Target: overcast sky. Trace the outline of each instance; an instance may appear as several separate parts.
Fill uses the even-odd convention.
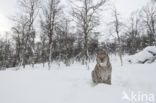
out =
[[[2,36],[1,34],[4,34],[4,32],[9,31],[9,30],[11,26],[11,24],[10,24],[8,19],[10,16],[15,14],[17,9],[16,6],[17,8],[17,0],[0,0],[0,33],[0,37]],[[141,8],[142,6],[146,5],[146,3],[150,0],[111,0],[113,5],[115,5],[118,10],[119,10],[120,14],[124,17],[128,17],[132,11],[136,11],[136,10]]]

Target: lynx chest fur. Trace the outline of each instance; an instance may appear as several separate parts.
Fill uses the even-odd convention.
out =
[[[97,63],[93,71],[92,72],[92,78],[93,82],[97,84],[98,83],[102,83],[111,84],[111,76],[112,68],[111,63],[110,63],[108,54],[105,52],[100,52],[98,53],[97,54],[97,60],[96,58]]]

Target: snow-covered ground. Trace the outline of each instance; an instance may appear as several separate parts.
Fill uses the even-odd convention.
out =
[[[100,84],[94,85],[91,80],[91,72],[95,65],[96,62],[90,63],[90,70],[87,70],[86,67],[78,63],[74,63],[69,67],[67,67],[61,63],[60,66],[54,62],[50,71],[48,70],[46,66],[43,68],[42,64],[35,65],[35,68],[31,68],[31,66],[27,66],[26,69],[15,71],[14,68],[4,71],[0,71],[0,103],[156,103],[156,93],[156,63],[150,64],[129,64],[125,62],[123,67],[120,66],[119,57],[110,56],[113,69],[112,76],[112,85]],[[152,95],[154,97],[152,100]]]

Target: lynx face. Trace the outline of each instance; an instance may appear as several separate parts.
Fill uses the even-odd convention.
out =
[[[108,66],[107,65],[108,59],[109,59],[107,54],[105,53],[107,52],[101,52],[103,53],[98,53],[97,56],[97,64],[98,64],[102,67]]]

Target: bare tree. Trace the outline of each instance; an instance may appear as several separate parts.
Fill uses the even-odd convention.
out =
[[[24,12],[24,16],[26,16],[27,20],[27,33],[25,34],[29,35],[25,38],[27,38],[26,41],[26,45],[29,52],[28,52],[30,55],[29,59],[31,62],[33,67],[34,65],[34,61],[35,63],[34,58],[34,51],[35,39],[36,33],[34,27],[34,23],[38,14],[39,10],[40,2],[39,0],[20,0],[19,3],[21,7],[22,7]]]
[[[140,15],[142,19],[142,21],[145,26],[146,29],[147,27],[147,31],[151,39],[150,42],[151,40],[151,46],[156,40],[156,33],[155,35],[156,31],[156,28],[155,30],[156,26],[156,6],[153,4],[147,4],[147,5],[143,7],[141,11],[141,15]]]
[[[129,48],[130,52],[129,50],[130,54],[133,54],[137,52],[137,46],[138,48],[137,41],[137,37],[139,37],[140,30],[140,26],[139,13],[138,11],[134,12],[133,12],[130,17],[129,22],[127,33],[126,33],[128,37],[131,41],[130,46],[129,44],[130,50]]]
[[[17,35],[13,35],[13,39],[15,40],[16,49],[15,50],[16,55],[15,53],[16,57],[16,62],[18,66],[17,70],[18,69],[19,69],[20,64],[21,66],[20,62],[21,64],[20,60],[22,59],[21,56],[21,49],[22,51],[21,44],[22,46],[21,39],[21,30],[20,26],[15,26],[17,27],[12,27],[13,33]]]
[[[47,4],[43,7],[43,14],[41,22],[41,27],[43,31],[45,34],[45,36],[48,36],[49,42],[49,63],[48,61],[49,68],[50,70],[50,66],[52,61],[52,45],[53,45],[52,43],[54,35],[54,31],[58,21],[60,12],[61,10],[61,6],[58,4],[60,4],[60,0],[48,0]]]
[[[38,0],[19,0],[19,6],[20,11],[18,15],[13,18],[12,19],[14,23],[14,27],[13,25],[12,29],[16,35],[14,36],[16,43],[17,52],[18,60],[17,59],[19,65],[23,65],[24,68],[25,66],[25,64],[32,64],[33,67],[34,65],[34,51],[35,35],[36,35],[34,27],[34,21],[36,20],[38,12],[39,12],[39,5],[40,1]]]
[[[13,25],[12,29],[14,34],[13,39],[15,40],[16,44],[16,60],[18,64],[18,70],[19,68],[22,64],[24,69],[25,68],[26,60],[26,55],[25,57],[26,53],[26,46],[27,48],[26,43],[26,35],[27,37],[26,33],[27,29],[26,31],[26,24],[27,24],[26,20],[27,20],[26,18],[22,16],[20,16],[12,18],[13,24]]]
[[[98,11],[102,5],[106,3],[106,0],[100,0],[96,1],[96,4],[95,1],[91,0],[78,0],[78,2],[79,2],[81,6],[79,6],[71,1],[71,2],[73,6],[72,10],[72,14],[74,18],[74,20],[77,24],[79,32],[81,32],[82,33],[84,37],[83,36],[84,42],[84,48],[85,62],[87,65],[88,57],[89,59],[88,48],[88,39],[89,35],[93,32],[94,28],[99,25],[99,18]]]
[[[114,19],[112,23],[114,26],[115,32],[117,36],[118,45],[119,53],[120,58],[121,66],[123,65],[122,54],[121,44],[120,33],[121,28],[122,24],[119,20],[118,16],[119,14],[117,11],[116,7],[113,11],[113,15]]]
[[[47,62],[48,53],[47,48],[48,50],[47,43],[48,45],[48,40],[47,35],[46,37],[44,33],[43,32],[40,36],[41,42],[41,57],[40,57],[42,61],[43,65],[44,68],[45,62]]]
[[[70,21],[69,18],[65,18],[65,16],[61,22],[60,28],[62,32],[63,35],[60,36],[62,36],[62,40],[64,40],[64,42],[62,42],[64,45],[65,54],[64,55],[65,64],[68,66],[70,65],[69,60],[69,58],[68,57],[70,52],[69,51],[71,45],[68,44],[72,41],[68,41],[70,40],[69,36],[72,36],[68,34],[70,34],[69,29],[71,19]]]

